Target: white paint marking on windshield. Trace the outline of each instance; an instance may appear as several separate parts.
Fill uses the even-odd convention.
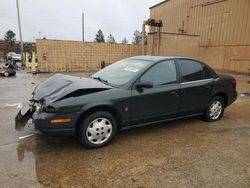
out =
[[[123,69],[130,72],[133,72],[135,73],[140,70],[137,68],[131,67],[127,67]]]

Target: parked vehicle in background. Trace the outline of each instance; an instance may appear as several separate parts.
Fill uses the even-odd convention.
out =
[[[18,62],[22,62],[22,58],[20,54],[13,54],[12,57],[12,62],[14,63]]]
[[[0,72],[0,76],[8,77],[11,76],[15,76],[16,74],[15,68],[13,64],[11,63],[8,64],[7,62],[4,67],[1,68]]]
[[[11,52],[7,53],[6,57],[7,61],[12,61],[12,59],[13,55],[17,55],[16,54],[15,52]]]
[[[16,54],[12,55],[12,62],[15,68],[21,68],[22,66],[22,58],[20,54]]]
[[[7,60],[9,63],[13,63],[14,67],[17,68],[19,67],[19,69],[22,65],[22,56],[19,54],[14,53],[16,52],[9,52],[7,55]]]
[[[32,118],[36,129],[45,133],[65,135],[76,135],[82,145],[92,148],[101,147],[110,143],[115,134],[119,130],[188,117],[201,116],[208,122],[216,121],[221,119],[224,113],[224,109],[235,101],[237,96],[236,87],[236,80],[231,76],[217,74],[207,65],[194,59],[182,57],[141,56],[137,56],[121,60],[105,68],[88,78],[79,77],[57,74],[51,77],[37,86],[33,92],[33,96],[30,102],[30,107],[26,113],[21,110],[17,115],[15,120],[17,129],[23,128],[29,119]]]
[[[16,62],[15,68],[18,69],[22,68],[23,65],[22,62]]]

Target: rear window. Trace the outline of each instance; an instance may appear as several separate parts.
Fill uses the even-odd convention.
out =
[[[182,82],[187,82],[191,81],[202,80],[203,78],[203,71],[202,67],[200,63],[192,60],[184,59],[180,59],[178,60],[182,74]]]
[[[213,78],[213,74],[208,67],[204,65],[203,67],[204,75],[204,79],[208,79]]]

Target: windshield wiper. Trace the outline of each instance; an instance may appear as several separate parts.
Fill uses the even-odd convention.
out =
[[[95,79],[99,81],[108,85],[109,84],[107,80],[105,80],[100,77],[92,77],[92,79]]]

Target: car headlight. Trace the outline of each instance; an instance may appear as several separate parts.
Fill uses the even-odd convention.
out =
[[[39,103],[35,108],[35,109],[37,113],[41,113],[42,111],[42,107]]]

